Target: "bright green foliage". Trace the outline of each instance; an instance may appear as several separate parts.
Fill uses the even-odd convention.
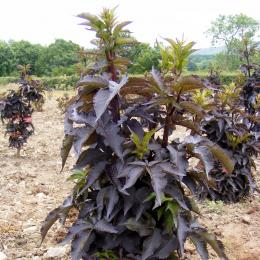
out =
[[[31,69],[31,64],[27,64],[25,65],[17,65],[18,70],[20,75],[21,75],[22,78],[26,77],[28,78],[29,76],[30,78],[29,73]]]
[[[179,205],[175,202],[171,201],[165,201],[162,205],[162,206],[157,209],[158,219],[158,220],[163,219],[164,224],[165,222],[166,230],[169,232],[171,232],[175,226],[176,228],[177,226],[177,220],[178,212],[180,209]]]
[[[170,46],[168,50],[168,57],[166,56],[169,61],[168,62],[162,62],[166,65],[166,69],[170,66],[172,67],[173,73],[177,75],[178,76],[180,76],[183,71],[184,68],[188,61],[188,57],[194,52],[196,51],[193,47],[195,44],[195,42],[190,42],[186,44],[184,40],[175,39],[177,40],[175,40],[167,38],[165,39],[169,44],[170,42]],[[166,49],[163,52],[165,57],[166,54],[164,53]]]
[[[148,153],[149,151],[148,145],[150,141],[150,140],[155,133],[158,130],[154,129],[147,132],[145,132],[143,137],[141,138],[135,133],[132,130],[132,140],[136,147],[136,148],[134,152],[139,159],[143,159],[144,155]]]
[[[195,92],[193,94],[192,99],[195,103],[199,105],[205,109],[209,107],[212,102],[211,98],[212,98],[213,91],[209,89],[205,89],[201,90],[195,90]]]
[[[104,8],[99,16],[87,13],[83,13],[77,16],[85,20],[82,25],[86,26],[88,30],[95,31],[97,39],[91,42],[99,48],[95,55],[105,56],[106,62],[104,63],[96,63],[96,67],[105,69],[109,67],[110,72],[114,73],[115,66],[116,67],[123,69],[128,65],[128,61],[123,58],[119,57],[117,50],[122,47],[131,45],[136,43],[136,40],[128,36],[129,30],[124,29],[127,25],[131,23],[130,21],[118,22],[116,21],[115,10],[117,8],[110,9]]]
[[[165,74],[169,72],[169,71],[172,67],[172,58],[170,52],[169,47],[166,47],[161,44],[158,44],[160,51],[161,58],[160,61],[160,65],[161,71]]]
[[[230,107],[235,105],[238,100],[240,96],[241,89],[234,84],[236,83],[231,83],[228,85],[224,85],[222,88],[223,91],[218,93],[218,95],[217,95],[220,100],[223,107],[227,105]]]
[[[88,169],[87,168],[83,170],[77,170],[70,175],[67,179],[69,181],[74,181],[75,183],[74,189],[74,193],[75,193],[82,189],[86,183],[86,177],[88,173]]]
[[[109,9],[104,8],[100,15],[98,16],[87,13],[83,13],[77,16],[86,20],[86,21],[81,24],[88,27],[86,29],[96,32],[96,36],[99,40],[98,45],[108,54],[115,51],[118,46],[131,44],[135,42],[132,38],[126,37],[123,33],[129,32],[128,30],[122,29],[126,26],[132,22],[128,21],[118,23],[116,20],[115,9],[117,8]],[[108,57],[111,58],[113,57]]]
[[[95,256],[99,258],[97,259],[104,260],[118,260],[118,257],[114,254],[112,250],[107,250],[105,251],[96,253]]]
[[[76,180],[77,182],[82,181],[85,177],[86,179],[86,171],[77,171],[75,172],[68,177],[67,180]]]
[[[238,136],[234,134],[230,133],[226,133],[227,138],[228,142],[228,143],[232,148],[235,152],[235,149],[237,149],[238,145],[242,144],[244,141],[245,143],[250,139],[251,133],[246,133],[240,136]]]

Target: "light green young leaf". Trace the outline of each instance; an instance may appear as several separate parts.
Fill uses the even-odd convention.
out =
[[[141,159],[142,159],[146,153],[148,153],[149,150],[148,145],[150,141],[150,140],[157,130],[158,129],[153,129],[149,131],[145,133],[144,132],[144,137],[140,140],[139,136],[135,133],[132,130],[132,140],[136,147],[135,151],[134,152],[140,160]]]

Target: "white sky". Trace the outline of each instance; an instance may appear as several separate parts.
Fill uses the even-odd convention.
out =
[[[153,44],[157,38],[164,37],[173,38],[180,37],[184,34],[185,39],[197,42],[196,48],[206,47],[210,47],[210,39],[206,38],[204,33],[209,27],[211,22],[220,14],[236,14],[243,13],[260,21],[260,0],[159,0],[111,0],[107,1],[103,0],[0,0],[0,40],[27,40],[33,43],[40,43],[44,45],[51,43],[57,38],[61,38],[75,42],[86,47],[90,47],[89,42],[94,36],[92,32],[84,30],[82,26],[78,25],[81,21],[76,15],[83,12],[87,12],[98,14],[102,7],[112,7],[119,5],[117,11],[120,20],[130,20],[134,22],[128,27],[139,41],[146,42]]]

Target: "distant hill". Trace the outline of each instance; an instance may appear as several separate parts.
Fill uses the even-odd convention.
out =
[[[193,53],[192,55],[215,55],[225,50],[225,47],[223,46],[219,47],[216,47],[202,48]]]

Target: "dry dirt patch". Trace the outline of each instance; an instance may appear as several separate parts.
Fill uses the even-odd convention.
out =
[[[36,111],[33,115],[33,120],[35,128],[35,134],[29,138],[28,143],[22,152],[22,158],[15,158],[15,150],[8,148],[8,139],[4,137],[4,126],[0,125],[0,202],[0,251],[4,252],[8,257],[8,259],[32,259],[34,255],[42,258],[48,247],[53,246],[55,243],[53,232],[48,235],[43,245],[39,248],[40,238],[39,231],[41,222],[50,210],[59,205],[70,191],[72,184],[66,181],[73,160],[69,159],[63,173],[60,173],[61,163],[59,156],[59,151],[63,136],[63,117],[57,109],[56,101],[53,99],[47,100],[42,113]],[[57,224],[54,228],[54,230],[58,228]]]
[[[54,96],[60,95],[60,91],[57,95],[55,92],[51,100],[47,99],[43,113],[34,112],[33,119],[35,127],[35,133],[29,140],[22,153],[22,158],[16,158],[14,150],[8,148],[8,140],[4,136],[4,126],[0,124],[0,246],[0,252],[3,252],[10,260],[17,259],[70,259],[67,253],[68,249],[61,257],[52,258],[44,256],[50,247],[55,247],[60,238],[63,237],[66,230],[57,224],[53,227],[47,236],[43,245],[39,248],[40,238],[39,233],[41,222],[50,210],[61,204],[63,200],[69,193],[73,184],[66,181],[73,163],[74,159],[70,156],[63,173],[59,173],[61,166],[59,151],[61,145],[63,134],[63,117],[57,109],[57,103]],[[226,245],[227,251],[230,259],[239,260],[255,260],[260,259],[260,232],[259,228],[260,216],[260,197],[256,194],[246,201],[238,204],[228,205],[224,205],[219,208],[209,207],[207,203],[201,204],[202,211],[204,216],[200,221],[206,224],[210,230],[216,233]],[[187,245],[188,252],[185,258],[193,260],[198,258],[195,254],[193,248]],[[211,259],[218,259],[212,253]],[[53,235],[58,232],[58,239]],[[258,169],[260,168],[258,160]]]

